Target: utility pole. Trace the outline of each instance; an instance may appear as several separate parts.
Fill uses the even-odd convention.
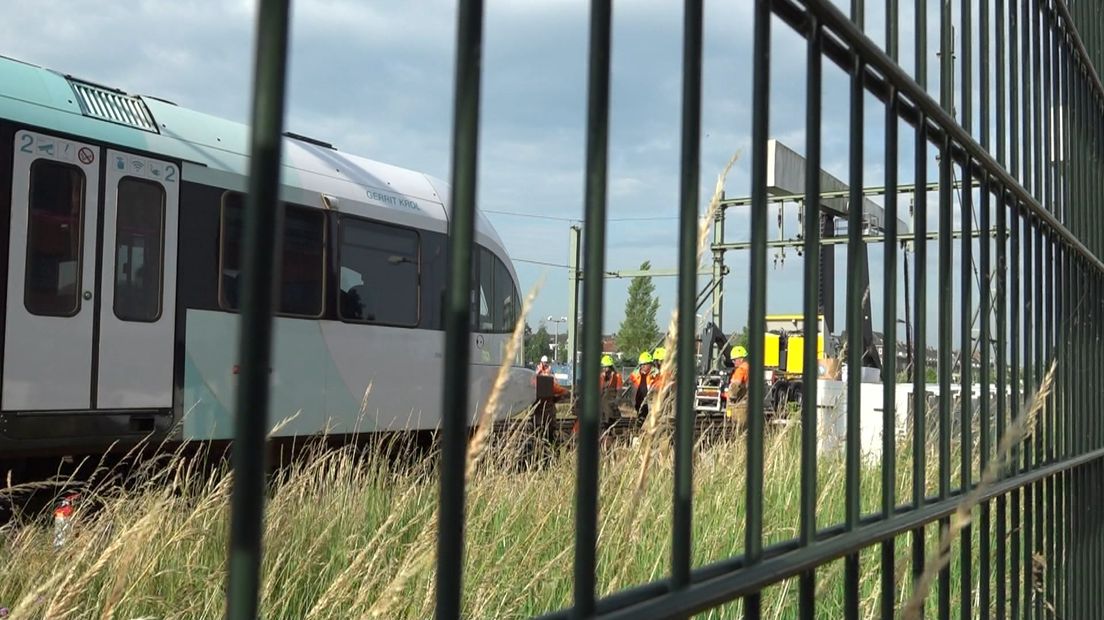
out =
[[[576,339],[578,331],[578,307],[579,287],[581,276],[579,266],[581,258],[580,254],[581,248],[581,226],[572,224],[569,231],[568,272],[568,295],[567,348],[569,358],[567,362],[571,368],[572,384],[577,380],[577,352]]]

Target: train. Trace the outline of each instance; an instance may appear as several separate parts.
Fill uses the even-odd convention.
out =
[[[0,57],[0,338],[0,460],[10,463],[37,457],[88,455],[148,442],[166,446],[231,440],[238,373],[239,291],[242,221],[249,164],[249,127],[152,96],[134,94],[12,58]],[[431,175],[343,152],[323,140],[288,132],[283,135],[277,254],[277,307],[274,314],[269,435],[278,441],[312,436],[357,437],[382,432],[433,432],[442,420],[443,331],[443,311],[448,265],[449,185]],[[503,358],[521,306],[517,276],[503,242],[489,221],[477,216],[472,302],[469,421],[486,401],[500,366],[510,366],[495,417],[505,417],[534,404],[537,381],[519,357]]]

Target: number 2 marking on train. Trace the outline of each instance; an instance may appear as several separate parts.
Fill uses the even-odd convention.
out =
[[[24,134],[22,137],[23,143],[20,149],[21,152],[33,154],[32,145],[34,144],[34,140],[33,136]]]
[[[168,166],[166,169],[166,175],[164,178],[165,182],[176,182],[176,170],[174,166]]]

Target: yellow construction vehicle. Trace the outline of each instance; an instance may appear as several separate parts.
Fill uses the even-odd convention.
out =
[[[804,315],[767,315],[766,330],[760,341],[764,358],[764,375],[762,379],[766,385],[764,408],[773,412],[783,412],[789,404],[799,405],[801,401],[804,364]],[[734,343],[710,322],[698,339],[699,363],[696,396],[696,410],[702,414],[720,414],[726,410],[725,393],[732,370],[729,353]],[[835,358],[838,347],[837,339],[828,332],[825,317],[818,314],[816,357],[818,365],[818,376],[835,373]],[[756,344],[753,340],[747,347],[752,351]]]

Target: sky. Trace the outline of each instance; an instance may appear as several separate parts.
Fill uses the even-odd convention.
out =
[[[568,231],[571,221],[581,219],[584,187],[588,3],[581,0],[487,0],[486,9],[478,191],[478,203],[495,225],[514,261],[523,291],[542,283],[529,321],[535,328],[545,317],[566,315]],[[449,178],[456,10],[454,1],[365,2],[358,0],[302,0],[293,2],[286,129],[333,143],[339,150]],[[255,3],[238,0],[131,1],[44,0],[7,6],[0,27],[0,54],[241,122],[248,122]],[[635,269],[645,260],[658,269],[675,268],[680,151],[682,2],[635,0],[614,4],[609,152],[607,270]],[[752,55],[752,2],[705,1],[700,212],[711,197],[718,173],[734,154],[741,153],[725,185],[727,197],[749,193]],[[801,153],[805,145],[805,40],[776,18],[772,27],[770,134]],[[826,61],[823,96],[823,167],[840,179],[848,179],[848,75]],[[768,255],[768,313],[800,313],[802,260],[793,250]],[[883,106],[872,95],[865,96],[863,183],[879,186],[884,179]],[[746,323],[747,253],[729,253],[724,305],[726,331]],[[615,332],[623,317],[628,280],[610,279],[606,285],[605,332]],[[882,250],[871,247],[870,262],[875,330],[882,319]],[[930,3],[929,92],[938,86],[938,3]],[[913,67],[912,3],[901,3],[901,65]],[[913,182],[912,129],[901,123],[899,182]],[[656,278],[661,327],[668,323],[675,300],[675,278]],[[770,213],[771,239],[797,231],[796,206],[786,206],[779,231],[775,206]],[[729,210],[727,241],[747,239],[748,208]],[[867,35],[884,45],[884,15],[877,3],[868,3]],[[846,254],[837,249],[837,311],[842,318]],[[929,226],[936,225],[936,194],[929,195]],[[935,282],[935,243],[930,245],[929,282]],[[929,149],[929,180],[935,180],[935,149]],[[928,295],[932,317],[938,295],[934,287]],[[906,213],[908,198],[898,201]]]

